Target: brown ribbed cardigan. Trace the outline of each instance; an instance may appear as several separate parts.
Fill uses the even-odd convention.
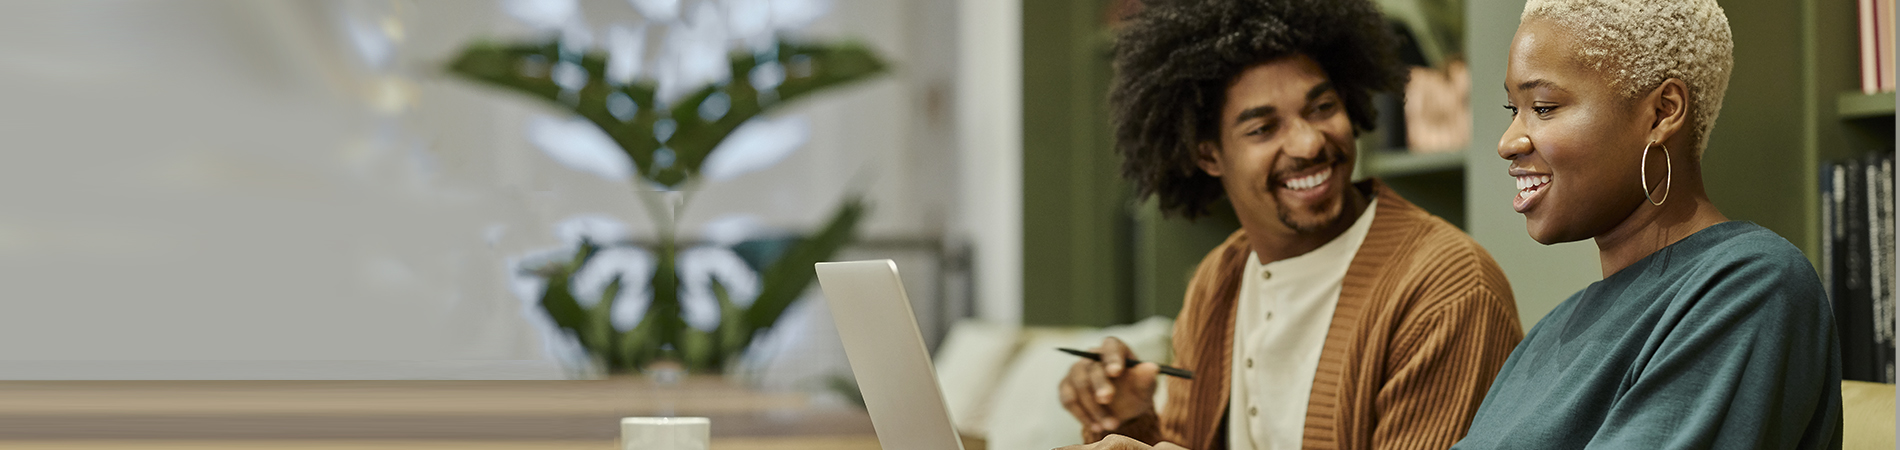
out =
[[[1320,358],[1305,415],[1304,449],[1446,449],[1463,436],[1495,375],[1523,335],[1508,282],[1489,254],[1459,229],[1409,203],[1374,179],[1358,184],[1378,197],[1373,221],[1342,282],[1340,296]],[[1165,410],[1129,421],[1116,432],[1152,444],[1165,440],[1197,450],[1225,449],[1231,352],[1239,282],[1251,249],[1243,230],[1209,253],[1192,278],[1173,336],[1176,364],[1194,371],[1195,380],[1169,379]],[[1101,436],[1084,436],[1091,443]]]

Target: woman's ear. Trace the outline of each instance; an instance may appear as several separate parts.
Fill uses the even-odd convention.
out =
[[[1650,109],[1654,118],[1651,124],[1650,139],[1656,142],[1668,142],[1687,126],[1689,105],[1688,88],[1684,82],[1675,78],[1668,78],[1652,92],[1644,105]]]
[[[1220,161],[1221,156],[1219,145],[1213,142],[1202,142],[1196,148],[1195,160],[1198,167],[1210,176],[1215,177],[1221,177],[1222,173]]]

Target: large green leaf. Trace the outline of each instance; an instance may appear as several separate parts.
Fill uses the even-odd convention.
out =
[[[573,275],[597,252],[599,246],[583,240],[576,252],[569,261],[552,263],[532,269],[534,273],[548,280],[539,303],[558,327],[577,334],[577,338],[586,339],[578,335],[584,327],[588,319],[586,310],[580,306],[571,291]]]
[[[713,149],[745,121],[792,101],[829,88],[868,78],[886,70],[885,64],[864,46],[854,43],[816,44],[781,42],[774,51],[759,55],[737,52],[730,59],[733,82],[702,87],[678,101],[678,105],[656,105],[655,88],[649,80],[638,80],[623,86],[607,81],[605,53],[564,51],[558,42],[508,44],[479,42],[469,45],[447,66],[450,73],[545,100],[557,107],[577,113],[605,131],[633,161],[638,175],[665,186],[678,186],[694,176]],[[750,83],[755,68],[769,66],[760,73],[773,73],[772,67],[782,68],[783,82],[763,92]],[[579,90],[567,91],[554,81],[555,72],[577,68],[584,72],[586,83]],[[617,117],[609,107],[610,98],[621,97],[614,102],[630,101],[635,106]],[[664,118],[670,120],[674,131],[662,141],[655,133],[655,126]],[[662,147],[673,152],[673,158],[655,157]],[[703,106],[713,98],[725,108]]]
[[[587,319],[580,333],[588,351],[597,358],[605,361],[611,366],[617,366],[620,359],[615,347],[619,342],[615,339],[616,333],[611,324],[611,312],[621,286],[621,279],[617,274],[612,279],[593,308],[587,311]]]
[[[571,331],[578,330],[585,321],[585,311],[572,296],[568,277],[563,274],[548,277],[546,286],[539,303],[558,327]]]
[[[748,339],[759,331],[770,327],[810,284],[816,277],[814,264],[829,260],[841,248],[852,240],[855,228],[867,208],[863,200],[854,196],[845,201],[822,230],[793,244],[763,275],[760,294],[745,312],[744,336]]]
[[[710,284],[720,309],[720,319],[718,340],[720,344],[719,351],[722,361],[736,355],[749,345],[752,337],[746,331],[744,314],[745,310],[734,303],[727,288],[716,278],[710,278]]]

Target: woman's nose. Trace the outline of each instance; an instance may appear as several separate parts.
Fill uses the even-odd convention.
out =
[[[1512,160],[1531,151],[1532,145],[1529,136],[1524,133],[1518,121],[1514,121],[1501,137],[1498,146],[1498,153],[1501,158],[1508,160]]]

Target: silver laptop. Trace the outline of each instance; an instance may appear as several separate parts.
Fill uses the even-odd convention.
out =
[[[849,361],[873,423],[881,448],[889,450],[962,450],[962,445],[952,423],[930,360],[894,263],[890,260],[816,263],[815,268]]]

